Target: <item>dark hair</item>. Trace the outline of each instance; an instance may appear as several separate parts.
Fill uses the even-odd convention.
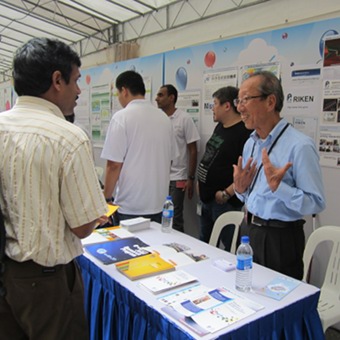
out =
[[[235,87],[231,86],[226,86],[228,87],[223,87],[214,92],[212,96],[213,98],[217,98],[219,100],[220,104],[225,104],[223,103],[229,102],[234,110],[238,113],[237,108],[234,104],[234,98],[235,100],[238,96],[239,89]]]
[[[60,71],[62,76],[66,83],[69,83],[73,66],[81,67],[81,62],[77,53],[64,43],[57,40],[45,38],[33,38],[18,49],[15,54],[13,62],[13,77],[15,90],[19,96],[26,95],[35,96],[39,96],[46,92],[50,87],[52,82],[52,74],[56,71]]]
[[[250,77],[259,76],[262,80],[258,88],[258,89],[264,96],[268,96],[272,94],[276,97],[276,101],[275,110],[277,112],[281,112],[283,105],[284,99],[284,95],[282,87],[281,82],[272,72],[268,71],[258,71],[251,75]]]
[[[132,95],[142,95],[144,96],[146,91],[143,79],[141,75],[134,71],[130,70],[122,73],[117,77],[116,82],[116,87],[120,92],[123,87],[129,89]]]
[[[176,88],[171,84],[166,84],[160,87],[162,88],[166,88],[167,90],[168,96],[173,95],[174,95],[174,103],[178,102],[177,101],[178,96],[178,92]]]

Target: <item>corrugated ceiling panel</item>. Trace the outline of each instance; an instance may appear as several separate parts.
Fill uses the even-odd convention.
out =
[[[254,4],[258,4],[271,0],[211,0],[207,1],[197,0],[0,0],[0,74],[9,74],[9,66],[12,62],[13,52],[21,45],[32,37],[39,36],[54,37],[74,45],[79,52],[83,55],[101,50],[116,42],[128,41],[190,23],[190,21],[201,20],[209,16],[216,15],[229,8],[233,10]]]

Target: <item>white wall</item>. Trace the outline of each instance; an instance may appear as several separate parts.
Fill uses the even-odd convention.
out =
[[[187,27],[183,27],[141,39],[138,42],[140,46],[140,56],[146,56],[184,47],[201,44],[212,41],[250,34],[262,31],[267,31],[288,26],[293,26],[301,24],[340,16],[340,0],[272,0],[262,4],[233,12],[192,24]],[[323,168],[323,174],[327,203],[327,209],[317,217],[316,226],[323,225],[340,225],[339,215],[337,210],[340,193],[340,171],[332,168]],[[185,226],[188,232],[194,236],[198,236],[198,220],[195,206],[197,198],[190,202],[186,202],[185,216],[186,222]],[[83,67],[92,66],[105,61],[107,56],[103,53],[96,56],[91,56],[83,59]],[[308,237],[312,230],[312,219],[308,216],[305,231]],[[100,150],[95,150],[97,163],[104,164],[99,158]]]
[[[262,31],[267,31],[284,27],[340,16],[340,1],[336,0],[272,0],[262,4],[232,12],[184,27],[138,40],[140,47],[140,56],[144,56],[193,45],[202,44],[210,41],[221,40],[237,36],[242,36]]]
[[[270,0],[269,2],[228,13],[183,27],[171,30],[144,38],[138,40],[140,57],[146,56],[184,47],[202,44],[210,41],[223,40],[228,38],[281,28],[340,16],[340,0]],[[105,51],[97,54],[82,58],[83,68],[111,62],[113,62],[108,60],[107,52]]]
[[[263,4],[226,14],[200,22],[195,23],[188,26],[145,38],[139,40],[140,50],[140,56],[145,56],[183,47],[206,43],[207,41],[221,40],[237,36],[241,36],[261,31],[266,31],[283,27],[296,25],[340,16],[340,0],[273,0]],[[340,170],[328,168],[323,168],[324,182],[327,201],[327,208],[317,219],[317,226],[329,224],[334,225],[340,225],[339,216],[337,212],[337,201],[340,194],[340,185],[333,185],[340,182]],[[190,227],[190,233],[197,234],[198,232],[197,217],[191,213],[196,210],[192,201],[187,207],[186,215],[187,219],[187,223]],[[307,236],[312,232],[312,219],[307,217],[307,222],[305,230]]]

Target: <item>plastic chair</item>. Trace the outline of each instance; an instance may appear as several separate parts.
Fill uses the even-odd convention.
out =
[[[214,224],[211,236],[209,242],[210,245],[217,247],[218,245],[219,237],[221,232],[224,227],[230,224],[235,226],[230,252],[234,254],[236,253],[236,247],[239,229],[239,227],[244,217],[244,212],[240,211],[230,211],[224,213],[217,218]]]
[[[328,329],[327,328],[340,322],[340,226],[324,226],[315,230],[310,236],[307,242],[303,256],[304,266],[304,275],[303,279],[305,282],[309,274],[310,266],[314,252],[319,244],[325,241],[330,241],[333,243],[331,252],[327,267],[323,284],[321,288],[320,296],[318,304],[318,309],[324,332]]]

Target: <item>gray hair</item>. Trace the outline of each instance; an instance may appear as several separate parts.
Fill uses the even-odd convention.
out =
[[[248,78],[257,76],[261,77],[261,82],[258,88],[258,89],[264,96],[268,96],[272,94],[275,96],[276,100],[275,111],[280,113],[283,107],[284,95],[282,87],[281,82],[272,72],[268,71],[259,71],[249,76],[251,77]]]

